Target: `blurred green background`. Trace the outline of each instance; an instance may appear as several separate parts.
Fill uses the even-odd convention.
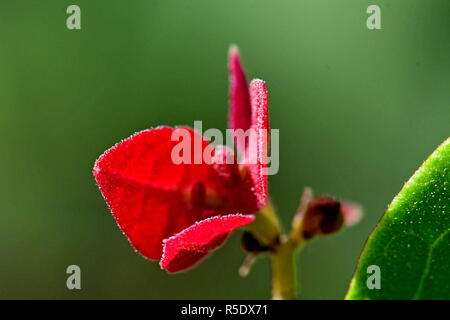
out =
[[[226,58],[228,46],[233,43],[239,44],[249,76],[266,79],[270,93],[271,126],[280,129],[280,172],[270,178],[270,191],[285,225],[290,221],[304,185],[312,186],[317,193],[327,193],[362,203],[367,213],[360,224],[337,235],[312,242],[299,256],[301,299],[342,299],[365,240],[392,198],[419,165],[449,134],[450,112],[450,2],[446,0],[346,1],[319,0],[264,1],[260,0],[198,1],[143,0],[126,2],[117,0],[55,1],[2,1],[0,5],[0,171],[0,298],[52,298],[223,299],[270,299],[270,269],[267,259],[260,259],[247,278],[241,279],[236,272],[244,257],[239,247],[239,233],[234,233],[225,246],[196,268],[186,273],[169,275],[134,252],[116,226],[94,182],[91,171],[95,159],[107,148],[136,131],[158,125],[193,124],[193,120],[204,120],[204,128],[226,128],[228,81]],[[382,30],[369,31],[366,27],[366,7],[376,3],[382,8]],[[69,291],[66,287],[66,266],[78,264],[82,271],[82,290]],[[82,31],[66,29],[66,9],[71,3],[81,6]]]

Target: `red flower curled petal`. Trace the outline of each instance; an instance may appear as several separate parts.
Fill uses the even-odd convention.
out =
[[[172,153],[179,140],[172,141],[172,134],[183,133],[191,137],[192,144],[196,138],[200,143],[200,152],[204,151],[209,144],[201,135],[190,128],[180,127],[181,128],[159,127],[154,129],[141,131],[117,144],[108,150],[96,161],[93,172],[96,181],[117,223],[133,247],[145,257],[154,260],[159,260],[162,254],[162,241],[206,217],[231,212],[251,213],[257,209],[256,198],[248,186],[238,179],[231,179],[221,174],[213,164],[174,164]],[[238,172],[234,165],[228,165],[227,173]],[[193,151],[197,147],[191,145]],[[192,152],[192,163],[194,156]]]
[[[263,207],[267,201],[268,195],[268,170],[267,166],[268,158],[267,154],[268,150],[270,131],[268,109],[268,92],[264,81],[255,78],[250,84],[250,95],[252,111],[252,121],[249,147],[246,158],[244,161],[249,170],[251,179],[253,180],[255,194],[258,200],[259,207]]]
[[[253,222],[255,218],[253,215],[231,214],[229,215],[211,217],[198,222],[177,234],[165,240],[164,243],[163,255],[160,262],[161,268],[166,270],[171,273],[178,272],[192,267],[199,262],[208,254],[221,246],[231,232],[235,229]]]
[[[96,181],[117,223],[135,249],[145,257],[154,260],[159,260],[162,253],[162,240],[184,229],[204,217],[203,208],[197,206],[201,193],[197,192],[199,185],[206,189],[217,189],[221,184],[216,174],[210,165],[202,164],[176,164],[172,161],[171,152],[178,141],[171,141],[172,133],[179,129],[184,129],[192,138],[199,135],[202,151],[207,144],[200,135],[189,128],[181,128],[159,127],[154,129],[141,131],[117,144],[108,150],[96,161],[93,172]]]

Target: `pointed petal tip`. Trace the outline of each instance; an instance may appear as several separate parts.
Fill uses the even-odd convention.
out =
[[[228,52],[228,67],[231,74],[231,76],[235,76],[242,77],[243,82],[246,84],[246,77],[243,64],[240,53],[239,48],[235,45],[231,45]]]
[[[231,44],[229,48],[228,54],[230,55],[228,56],[234,56],[239,55],[239,49],[237,45],[235,44]]]
[[[229,68],[231,72],[235,72],[238,70],[243,70],[242,61],[241,63],[240,53],[238,47],[234,45],[231,45],[228,52],[228,68]]]
[[[230,85],[229,106],[229,128],[234,129],[240,129],[247,130],[251,124],[251,110],[250,101],[247,78],[242,61],[241,61],[238,49],[236,46],[231,46],[229,50],[228,65]],[[238,146],[239,149],[242,146]]]

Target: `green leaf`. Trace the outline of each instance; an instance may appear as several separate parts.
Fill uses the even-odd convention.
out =
[[[429,157],[404,186],[389,206],[383,217],[367,241],[362,253],[348,292],[345,299],[450,299],[450,137]],[[373,271],[368,272],[367,268],[372,265],[380,267],[380,289],[368,289],[367,282],[374,284]]]

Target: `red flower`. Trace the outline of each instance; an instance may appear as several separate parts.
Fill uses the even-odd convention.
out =
[[[252,213],[263,207],[267,200],[267,160],[268,103],[266,86],[262,80],[253,80],[248,87],[237,49],[231,48],[229,58],[229,64],[231,88],[230,97],[230,125],[232,129],[253,129],[247,143],[236,146],[248,164],[237,164],[236,157],[232,151],[226,147],[221,146],[214,149],[210,160],[199,164],[194,164],[193,155],[190,163],[175,164],[172,160],[172,150],[179,143],[171,139],[178,129],[187,132],[192,142],[192,150],[195,150],[195,141],[200,141],[200,151],[212,146],[199,133],[187,127],[159,127],[139,132],[117,144],[108,150],[96,161],[93,172],[96,181],[117,223],[134,248],[145,257],[154,260],[160,260],[161,267],[169,272],[178,272],[193,266],[209,253],[218,248],[234,229],[251,223],[255,218]],[[234,159],[232,164],[222,161],[228,158]]]

